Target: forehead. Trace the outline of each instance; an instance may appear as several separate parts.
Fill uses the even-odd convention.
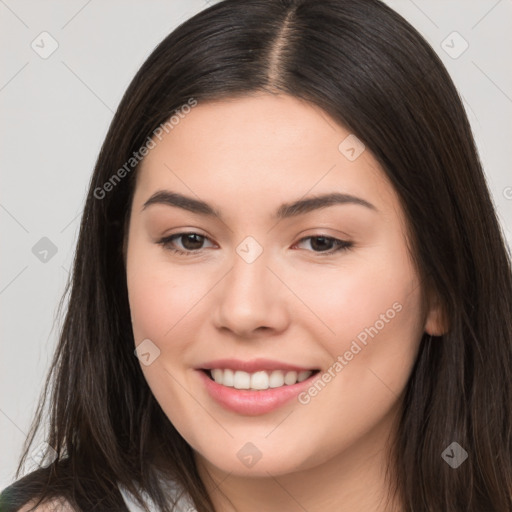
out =
[[[263,207],[262,201],[281,201],[305,195],[335,191],[357,195],[395,208],[397,199],[385,175],[371,154],[365,150],[355,159],[347,157],[346,146],[352,147],[358,152],[362,149],[349,131],[337,123],[318,107],[307,102],[285,95],[261,94],[222,101],[199,103],[180,119],[161,139],[154,138],[155,146],[144,159],[138,171],[136,197],[143,201],[143,197],[160,189],[170,189],[197,195],[215,204],[228,201],[232,205]]]

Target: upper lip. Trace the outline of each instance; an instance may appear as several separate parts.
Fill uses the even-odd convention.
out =
[[[275,370],[298,371],[312,371],[316,369],[312,367],[305,367],[268,359],[259,358],[247,361],[232,359],[219,359],[207,362],[197,367],[197,369],[205,370],[218,369],[228,369],[244,371],[248,373],[253,373],[259,371],[269,370],[270,371]]]

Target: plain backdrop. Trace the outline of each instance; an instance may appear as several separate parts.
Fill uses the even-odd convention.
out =
[[[12,482],[17,462],[55,345],[58,333],[58,324],[54,325],[55,314],[72,262],[81,211],[94,163],[114,112],[133,75],[155,46],[181,22],[209,5],[203,0],[65,0],[0,0],[0,112],[1,175],[0,216],[1,255],[0,276],[1,338],[0,377],[0,490]],[[510,56],[512,45],[512,1],[505,0],[388,0],[388,4],[400,13],[423,34],[444,61],[463,98],[473,129],[497,210],[510,247],[512,239],[512,125],[512,79]]]

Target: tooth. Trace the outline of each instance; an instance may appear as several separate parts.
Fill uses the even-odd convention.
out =
[[[286,373],[284,377],[284,383],[287,385],[292,385],[296,383],[297,381],[297,372],[295,371],[290,371]]]
[[[226,369],[222,372],[224,372],[223,379],[223,384],[224,386],[233,387],[234,385],[234,372],[230,369]]]
[[[310,371],[302,371],[298,373],[297,381],[300,382],[304,381],[312,375],[312,372]]]
[[[284,375],[282,371],[277,370],[272,372],[269,378],[269,387],[271,388],[275,388],[280,387],[284,385]]]
[[[286,372],[279,370],[272,371],[270,374],[265,371],[259,371],[251,374],[243,371],[234,371],[230,369],[223,369],[218,368],[209,370],[212,378],[216,383],[229,387],[233,387],[244,390],[250,389],[257,390],[265,390],[269,388],[276,388],[285,385],[292,385],[298,382],[301,382],[309,378],[314,372],[307,370],[298,372],[296,371],[290,371]]]
[[[212,377],[215,381],[216,383],[223,384],[223,373],[222,369],[212,369],[211,372]]]
[[[236,371],[234,374],[234,387],[237,389],[248,389],[250,388],[251,378],[250,374],[246,372],[242,371]]]
[[[258,390],[263,390],[268,389],[269,385],[269,377],[265,371],[258,371],[251,375],[250,388]]]

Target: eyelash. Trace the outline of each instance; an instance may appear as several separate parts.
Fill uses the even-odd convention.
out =
[[[157,242],[158,244],[163,246],[167,250],[169,250],[176,254],[186,256],[197,254],[201,249],[185,251],[172,246],[174,239],[178,239],[187,235],[197,235],[203,239],[210,240],[205,236],[195,232],[181,232],[162,239]],[[327,256],[332,255],[338,252],[350,249],[353,245],[353,243],[348,241],[340,240],[336,238],[320,234],[318,235],[313,235],[300,239],[297,243],[303,242],[303,241],[316,238],[322,238],[334,242],[335,248],[325,251],[309,251],[322,256]]]

